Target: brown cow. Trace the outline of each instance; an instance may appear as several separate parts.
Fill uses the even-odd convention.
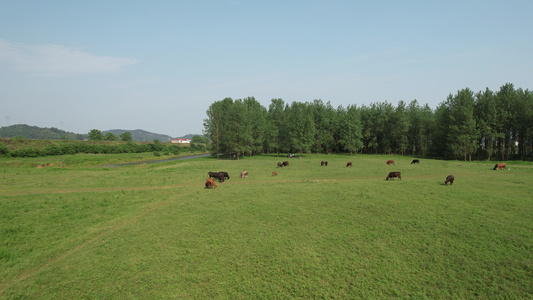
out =
[[[208,178],[206,181],[205,186],[207,188],[212,188],[216,189],[217,187],[217,186],[212,178]]]
[[[401,180],[401,172],[390,172],[386,178],[386,180],[388,180],[394,178],[399,178],[397,179]]]
[[[497,170],[504,169],[505,171],[506,165],[505,163],[499,163],[497,164],[496,164],[493,170]]]
[[[273,171],[272,174],[272,176],[277,176],[278,175],[276,171]]]
[[[452,175],[448,175],[445,181],[446,186],[449,182],[451,186],[452,185],[453,185],[454,180],[454,176]]]
[[[280,162],[278,162],[277,165],[279,167],[283,167],[283,164]]]
[[[248,171],[245,171],[241,172],[240,178],[243,178],[248,176]]]
[[[386,165],[390,165],[391,164],[395,165],[395,164],[394,160],[388,160],[386,163]]]
[[[352,167],[353,165],[353,163],[352,162],[348,162],[346,166],[347,167]]]

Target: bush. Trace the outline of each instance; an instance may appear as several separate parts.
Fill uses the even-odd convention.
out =
[[[12,153],[13,156],[16,157],[35,157],[42,156],[43,153],[37,149],[33,148],[22,148]]]
[[[7,155],[11,153],[10,152],[8,148],[4,144],[0,144],[0,155],[5,156],[9,156]]]

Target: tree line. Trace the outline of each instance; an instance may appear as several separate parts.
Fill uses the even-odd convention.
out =
[[[474,93],[468,87],[450,95],[434,109],[413,99],[409,104],[401,100],[396,107],[386,101],[359,106],[355,105],[333,108],[329,101],[315,100],[303,103],[299,102],[286,103],[281,99],[272,99],[268,108],[264,107],[253,97],[235,100],[228,98],[212,103],[206,112],[208,117],[204,121],[204,133],[212,142],[212,152],[238,156],[265,153],[337,153],[395,154],[468,160],[477,159],[492,159],[505,160],[512,159],[533,160],[533,95],[529,90],[515,89],[512,83],[507,83],[495,92],[488,89]]]

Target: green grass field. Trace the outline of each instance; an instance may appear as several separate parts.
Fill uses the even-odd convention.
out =
[[[81,155],[24,159],[2,158],[0,164],[0,299],[69,299],[92,298],[108,299],[219,298],[400,298],[533,298],[533,163],[508,162],[509,170],[492,171],[495,162],[469,162],[422,159],[420,165],[410,165],[411,157],[356,155],[311,155],[290,159],[267,155],[237,160],[206,158],[111,168],[101,166],[132,160],[154,159],[145,155]],[[228,171],[231,177],[214,191],[203,188],[208,171]],[[384,181],[389,171],[402,171],[402,180]],[[455,184],[446,186],[443,181],[450,173],[455,176]],[[290,166],[278,169],[275,163],[290,160]],[[40,168],[34,166],[55,161],[55,166]],[[384,165],[387,159],[396,159],[396,165]],[[248,178],[239,178],[240,171],[249,171]],[[330,162],[327,167],[320,167],[321,159]],[[345,167],[348,161],[355,162],[352,168]],[[66,161],[65,168],[57,164]]]

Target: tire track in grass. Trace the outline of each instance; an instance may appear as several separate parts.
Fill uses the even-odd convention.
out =
[[[36,274],[61,261],[83,249],[83,248],[100,240],[111,233],[126,226],[134,223],[149,213],[174,201],[176,199],[174,196],[166,200],[159,202],[136,215],[133,216],[106,230],[105,230],[94,237],[75,247],[39,266],[28,271],[24,271],[10,281],[2,284],[0,284],[0,295],[4,294],[6,289]]]

